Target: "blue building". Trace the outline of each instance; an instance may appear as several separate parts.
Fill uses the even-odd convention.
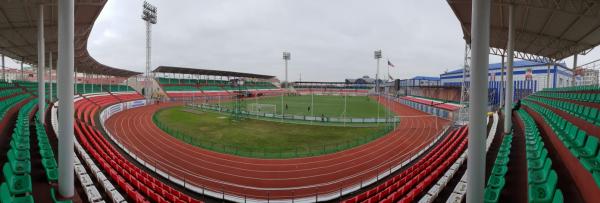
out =
[[[515,82],[526,81],[522,83],[535,83],[537,91],[547,87],[561,87],[570,86],[572,79],[572,71],[566,67],[566,64],[562,63],[550,66],[550,67],[543,63],[521,60],[513,62],[513,79]],[[441,83],[444,86],[462,86],[463,69],[462,68],[444,73],[440,75]],[[499,63],[489,64],[489,74],[488,74],[490,83],[501,81],[501,64]],[[469,81],[468,75],[467,77],[466,81]],[[578,80],[582,78],[579,77]]]

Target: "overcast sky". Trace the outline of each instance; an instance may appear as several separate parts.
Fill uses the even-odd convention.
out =
[[[373,50],[382,49],[384,57],[380,67],[382,78],[387,74],[386,58],[397,66],[390,71],[394,78],[406,78],[419,75],[428,76],[437,76],[445,70],[450,70],[462,67],[464,44],[458,21],[446,2],[442,0],[236,0],[150,0],[158,9],[158,23],[153,25],[152,40],[152,69],[160,65],[180,66],[196,68],[238,71],[272,75],[282,78],[284,74],[282,51],[290,51],[289,78],[294,82],[302,74],[302,81],[338,81],[348,78],[356,78],[364,75],[375,76],[376,62],[373,58]],[[145,65],[145,24],[140,18],[143,0],[109,0],[101,13],[91,33],[88,47],[92,56],[102,63],[112,66],[143,72]],[[600,51],[596,49],[592,53],[579,58],[579,64],[600,58]],[[490,56],[490,62],[500,62],[499,57]],[[568,67],[572,66],[571,58],[567,58]]]

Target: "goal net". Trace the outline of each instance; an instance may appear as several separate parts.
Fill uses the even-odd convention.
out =
[[[257,113],[264,114],[262,113],[275,114],[276,112],[277,106],[273,104],[263,104],[255,103],[251,103],[247,105],[247,111],[253,113]]]

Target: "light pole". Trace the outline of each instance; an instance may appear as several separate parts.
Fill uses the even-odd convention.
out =
[[[382,52],[381,50],[378,50],[374,51],[374,58],[376,59],[377,63],[376,79],[375,83],[376,88],[376,92],[380,93],[379,88],[379,68],[380,60],[382,57]]]
[[[143,5],[142,19],[146,22],[146,65],[145,90],[145,97],[149,100],[151,96],[151,83],[149,83],[150,79],[150,74],[151,52],[151,25],[157,23],[157,8],[145,1]]]
[[[288,62],[291,58],[291,56],[290,52],[285,52],[284,50],[283,54],[283,58],[285,66],[285,88],[288,89]],[[284,91],[282,91],[281,98],[281,105],[282,119],[283,121],[284,111]]]
[[[379,68],[380,60],[382,57],[382,52],[381,50],[378,50],[374,51],[374,58],[376,59],[377,63],[377,69],[376,76],[375,85],[377,96],[377,122],[375,123],[379,124],[380,110],[380,106],[379,102],[380,98],[379,75]]]

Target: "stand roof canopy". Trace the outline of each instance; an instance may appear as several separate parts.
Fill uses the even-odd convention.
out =
[[[490,53],[498,55],[505,55],[508,38],[508,21],[509,5],[514,5],[515,35],[515,57],[528,60],[546,63],[560,60],[576,54],[585,54],[600,43],[600,1],[590,0],[492,0],[490,24]],[[465,41],[470,44],[471,28],[471,0],[446,0],[459,21],[462,29]]]
[[[58,0],[0,0],[0,53],[16,60],[21,60],[25,63],[30,64],[37,64],[37,27],[39,16],[39,6],[44,4],[44,29],[46,54],[50,52],[54,54],[53,61],[56,65],[58,48],[58,7]],[[87,73],[127,77],[140,74],[142,73],[108,66],[100,63],[91,57],[87,49],[88,39],[94,23],[104,6],[107,0],[75,0],[75,26],[74,30],[75,64],[76,71],[80,73]]]
[[[257,74],[228,71],[213,70],[205,69],[199,69],[183,67],[164,66],[160,66],[151,72],[158,73],[173,73],[186,74],[205,75],[222,76],[241,77],[261,79],[271,79],[275,76]]]

